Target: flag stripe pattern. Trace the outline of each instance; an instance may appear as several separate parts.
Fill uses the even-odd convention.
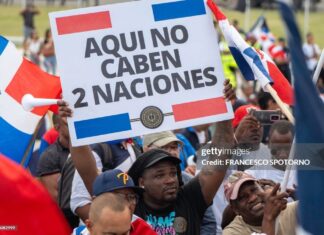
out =
[[[49,107],[36,108],[30,112],[25,111],[21,104],[21,100],[24,95],[29,93],[38,98],[56,98],[61,91],[59,78],[48,74],[42,71],[34,64],[22,57],[20,52],[15,48],[14,44],[9,41],[0,35],[0,107],[0,128],[2,132],[2,136],[0,140],[0,152],[17,162],[20,163],[27,148],[34,132],[39,121],[46,112]]]
[[[102,12],[98,12],[69,16],[56,18],[56,20],[58,35],[63,35],[83,32],[102,29],[108,29],[112,27],[112,25],[109,11],[104,11]]]
[[[202,15],[206,14],[205,5],[203,0],[181,0],[183,1],[169,2],[167,3],[153,4],[152,7],[154,18],[155,21],[162,21],[166,20],[182,18],[186,17],[190,17],[198,15]]]
[[[221,114],[227,112],[227,107],[225,101],[223,97],[220,97],[216,98],[208,99],[196,101],[173,105],[172,108],[174,114],[174,118],[176,122],[187,120],[204,117]]]
[[[119,114],[91,119],[79,121],[75,121],[74,123],[76,131],[76,135],[78,139],[84,138],[101,135],[108,134],[110,134],[123,131],[131,130],[130,118],[128,113],[122,113],[124,114]]]
[[[258,51],[246,43],[242,37],[232,25],[230,25],[226,17],[212,0],[208,0],[207,3],[210,8],[214,14],[218,22],[220,28],[229,46],[231,52],[242,74],[246,80],[258,80],[265,91],[266,87],[267,84],[279,83],[272,87],[276,90],[276,91],[283,102],[292,106],[293,102],[293,92],[292,88],[286,78],[282,74],[268,55],[267,57],[264,52]],[[280,87],[280,89],[276,88]]]

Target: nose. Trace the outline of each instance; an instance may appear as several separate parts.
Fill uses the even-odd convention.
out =
[[[249,203],[251,203],[255,202],[255,201],[258,197],[258,195],[254,193],[251,193],[249,197]]]
[[[170,176],[166,177],[165,184],[174,184],[175,183],[177,179],[177,175],[173,176],[175,175],[168,175]]]

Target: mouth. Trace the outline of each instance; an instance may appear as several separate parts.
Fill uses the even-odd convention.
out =
[[[256,203],[256,204],[252,206],[251,210],[254,212],[257,212],[264,208],[264,204],[261,202],[260,202]]]
[[[175,194],[177,192],[177,188],[175,187],[169,187],[171,188],[167,188],[163,191],[167,194]]]

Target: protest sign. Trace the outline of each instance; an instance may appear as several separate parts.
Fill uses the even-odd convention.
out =
[[[72,142],[74,146],[110,140],[121,139],[156,132],[175,129],[228,119],[233,116],[231,105],[223,99],[224,78],[218,46],[216,30],[213,25],[212,17],[203,0],[193,0],[166,2],[148,0],[116,4],[50,13],[50,20],[63,90],[63,96],[69,103],[74,112],[73,117],[68,120]]]

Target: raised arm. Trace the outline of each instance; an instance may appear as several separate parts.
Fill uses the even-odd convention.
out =
[[[228,167],[222,166],[205,165],[202,169],[198,176],[200,182],[201,188],[205,201],[207,205],[211,204],[214,197],[218,189],[222,182]],[[234,140],[232,122],[230,119],[225,121],[217,122],[216,127],[215,133],[213,137],[212,142],[209,148],[218,149],[230,149],[234,147]],[[235,92],[227,79],[224,84],[225,88],[224,91],[225,97],[228,101],[235,97]],[[214,161],[218,159],[225,160],[226,158],[230,158],[230,155],[222,154],[219,156],[216,154],[210,154],[207,161]]]
[[[84,183],[91,196],[92,194],[92,186],[94,181],[98,174],[98,171],[96,165],[95,159],[92,153],[91,149],[88,145],[84,146],[72,147],[70,144],[70,151],[72,160]],[[62,117],[71,117],[72,115],[72,111],[69,107],[66,101],[60,100],[59,102],[58,100],[59,110],[59,115]]]

